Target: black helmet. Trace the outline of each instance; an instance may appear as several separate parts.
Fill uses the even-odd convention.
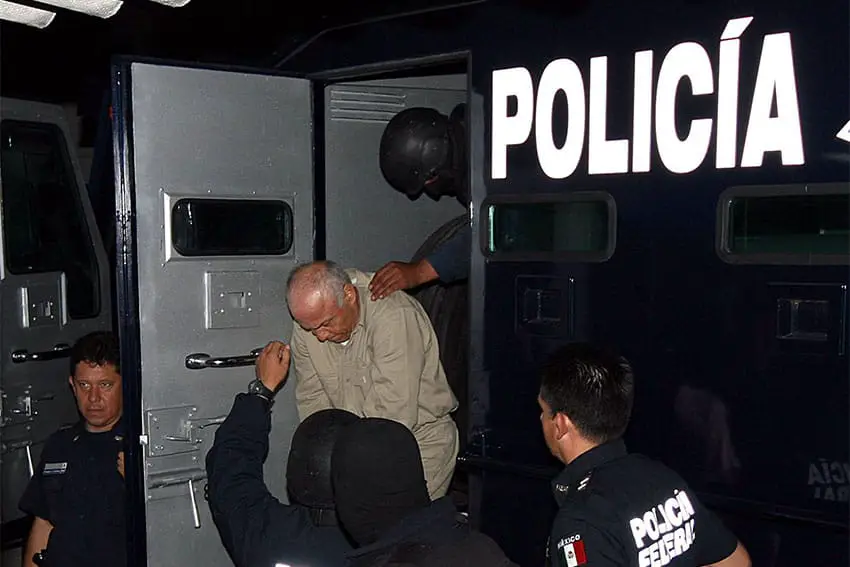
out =
[[[334,500],[331,481],[331,457],[334,444],[341,431],[348,425],[359,420],[355,414],[339,409],[325,409],[308,416],[298,427],[293,436],[286,470],[287,487],[291,497],[297,503],[307,507],[319,509],[334,509]]]
[[[407,109],[394,116],[386,126],[380,142],[380,168],[387,182],[396,189],[410,196],[418,195],[426,187],[426,182],[435,178],[441,173],[451,169],[455,151],[449,118],[431,108],[416,107]]]
[[[333,479],[339,519],[345,530],[360,546],[373,543],[415,510],[428,507],[430,500],[420,450],[413,433],[399,422],[383,418],[371,418],[367,417],[348,427],[341,434],[333,450]]]

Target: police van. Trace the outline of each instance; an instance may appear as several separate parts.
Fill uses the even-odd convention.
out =
[[[113,324],[110,279],[107,259],[88,198],[71,128],[63,107],[7,98],[0,100],[0,140],[0,177],[2,181],[2,260],[0,264],[0,340],[4,354],[0,368],[0,503],[2,510],[4,548],[20,544],[29,525],[16,505],[37,464],[44,442],[58,428],[78,421],[77,409],[68,385],[70,348],[76,339],[91,331],[110,328]]]
[[[850,257],[850,56],[846,5],[785,2],[646,3],[580,2],[560,5],[479,1],[326,30],[263,68],[216,68],[173,62],[122,59],[113,69],[112,110],[116,266],[114,289],[128,424],[129,554],[137,565],[230,564],[204,502],[204,456],[236,393],[245,390],[257,349],[273,338],[288,339],[292,324],[283,299],[283,281],[296,263],[322,257],[367,270],[413,255],[434,231],[464,212],[455,202],[410,200],[389,188],[378,167],[378,144],[387,120],[406,107],[427,106],[448,114],[459,102],[467,105],[471,203],[465,215],[473,234],[465,302],[443,301],[442,314],[464,304],[468,337],[449,328],[440,333],[441,349],[463,340],[467,358],[457,379],[464,401],[465,445],[457,467],[468,475],[469,518],[521,565],[541,565],[555,507],[549,483],[559,468],[543,444],[536,401],[539,365],[553,348],[571,340],[615,345],[635,366],[637,398],[627,444],[675,468],[740,537],[757,565],[840,565],[848,562],[848,265]],[[67,194],[79,197],[78,245],[55,262],[10,269],[17,252],[8,213],[5,113],[3,178],[4,296],[3,373],[4,392],[63,373],[63,346],[89,328],[109,321],[108,265],[80,183]],[[291,384],[276,401],[266,479],[275,495],[284,496],[283,470],[297,416]],[[22,395],[43,413],[68,393],[56,386],[49,401],[34,385],[6,395],[3,416],[30,419],[7,408]],[[9,452],[33,458],[38,437],[22,424],[2,429]],[[26,479],[27,468],[4,462],[4,478]],[[4,485],[3,514],[15,514]],[[71,223],[69,204],[57,222]]]

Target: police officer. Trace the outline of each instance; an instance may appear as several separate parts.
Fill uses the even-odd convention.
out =
[[[349,557],[351,567],[516,567],[491,538],[470,528],[464,517],[458,514],[450,498],[446,496],[430,501],[418,443],[409,429],[397,421],[381,418],[362,418],[344,430],[334,446],[332,460],[332,475],[336,506],[344,528],[360,546]]]
[[[337,524],[330,475],[331,450],[338,434],[349,424],[358,420],[358,416],[339,409],[329,409],[312,414],[300,424],[293,437],[286,471],[288,492],[295,505],[284,505],[270,493],[263,480],[263,463],[268,453],[273,397],[284,381],[289,367],[290,347],[273,341],[261,352],[256,364],[256,380],[250,383],[247,393],[237,395],[230,413],[216,433],[214,444],[206,458],[208,480],[207,495],[212,515],[226,549],[237,567],[262,567],[283,564],[293,567],[342,567],[352,546]]]
[[[435,200],[443,196],[454,196],[467,209],[469,204],[465,123],[465,105],[458,105],[448,117],[434,109],[419,107],[407,109],[394,116],[387,125],[381,139],[379,163],[384,177],[392,187],[413,199],[424,192]],[[465,224],[430,255],[416,262],[389,262],[377,271],[370,284],[373,300],[382,298],[399,289],[411,289],[438,279],[445,283],[450,283],[468,278],[471,231],[469,224]]]
[[[71,349],[69,381],[83,419],[75,425],[58,431],[49,438],[43,450],[39,464],[19,503],[20,509],[34,517],[25,550],[23,566],[48,565],[67,567],[98,565],[122,566],[126,563],[124,511],[122,391],[117,340],[110,332],[94,332],[79,339]]]
[[[549,565],[564,567],[604,567],[625,566],[642,567],[715,565],[725,567],[750,567],[750,559],[744,547],[716,516],[704,507],[679,475],[661,464],[639,455],[628,453],[621,437],[627,427],[633,402],[633,376],[631,367],[625,359],[589,345],[574,343],[557,350],[544,368],[538,400],[544,437],[550,451],[567,466],[553,483],[555,497],[560,507],[552,528],[547,553]]]

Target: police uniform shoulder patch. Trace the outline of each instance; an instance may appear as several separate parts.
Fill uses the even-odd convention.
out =
[[[577,487],[576,491],[581,491],[585,489],[590,481],[592,476],[592,471],[591,471],[580,481]]]
[[[562,567],[577,567],[581,565],[585,565],[587,561],[585,546],[580,534],[576,533],[568,537],[563,538],[557,543],[558,559],[558,564]]]
[[[61,475],[66,473],[68,466],[68,462],[58,462],[54,463],[45,463],[42,474],[45,476]]]

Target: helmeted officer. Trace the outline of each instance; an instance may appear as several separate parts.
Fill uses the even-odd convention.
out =
[[[79,339],[71,349],[69,379],[82,419],[75,425],[60,430],[49,438],[42,452],[40,461],[20,501],[20,509],[35,517],[26,545],[23,565],[60,565],[64,567],[99,565],[122,566],[126,563],[123,453],[122,390],[117,340],[110,332],[94,332]]]
[[[466,209],[469,203],[468,171],[466,150],[465,105],[456,106],[449,117],[432,108],[416,107],[407,109],[394,116],[386,126],[380,142],[379,162],[382,173],[389,184],[412,199],[424,193],[436,200],[443,196],[454,196]],[[428,256],[416,262],[389,262],[377,271],[370,284],[373,299],[382,298],[399,289],[411,289],[438,279],[447,284],[468,278],[471,231],[469,224],[464,224],[454,235]]]
[[[332,473],[336,504],[340,519],[345,529],[360,546],[350,554],[350,567],[516,567],[491,538],[470,528],[464,516],[458,514],[450,498],[446,496],[430,501],[418,443],[409,429],[397,421],[381,418],[363,418],[354,423],[341,434],[333,450]]]
[[[621,437],[628,424],[633,401],[633,374],[629,363],[623,358],[586,344],[573,343],[556,351],[544,369],[539,396],[543,434],[550,451],[567,466],[552,484],[560,508],[553,525],[547,551],[549,565],[564,567],[664,566],[677,567],[708,565],[728,567],[749,567],[750,561],[747,551],[713,513],[706,509],[679,475],[661,464],[639,455],[628,453]]]
[[[257,379],[251,382],[248,393],[237,395],[230,413],[216,433],[214,444],[206,456],[207,495],[212,515],[226,549],[237,567],[259,567],[283,564],[293,567],[340,567],[346,564],[346,556],[352,545],[338,526],[335,512],[330,472],[331,451],[337,436],[347,425],[358,420],[357,416],[344,410],[330,409],[315,413],[301,423],[293,436],[287,468],[287,487],[294,505],[285,505],[270,493],[263,479],[263,464],[268,454],[272,404],[275,393],[284,382],[289,365],[289,346],[273,341],[261,352],[256,364]]]

